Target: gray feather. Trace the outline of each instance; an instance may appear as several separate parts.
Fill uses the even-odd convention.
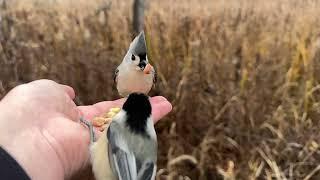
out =
[[[138,178],[136,179],[141,180],[151,180],[153,176],[155,171],[154,172],[155,164],[152,162],[145,162],[143,166],[141,168],[138,174]]]
[[[128,180],[133,180],[133,177],[130,170],[129,163],[133,157],[129,155],[129,154],[125,152],[120,149],[113,155],[113,160],[116,161],[116,167],[118,174],[119,179]]]
[[[136,55],[148,54],[147,53],[147,47],[145,37],[144,31],[143,31],[134,39],[130,48],[132,53]]]
[[[109,143],[109,158],[112,169],[115,175],[121,180],[136,180],[136,176],[137,172],[135,162],[135,158],[134,156],[128,149],[121,134],[121,128],[117,123],[113,122],[112,122],[107,132],[107,136]]]
[[[109,141],[109,158],[111,167],[114,173],[117,178],[123,180],[135,180],[154,179],[154,175],[156,167],[157,143],[156,141],[146,137],[132,133],[125,125],[121,123],[116,120],[113,120],[108,129],[107,134],[107,138]]]

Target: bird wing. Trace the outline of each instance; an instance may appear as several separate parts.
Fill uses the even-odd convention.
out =
[[[140,169],[138,174],[138,178],[136,179],[141,180],[151,180],[155,178],[156,166],[152,161],[148,161],[150,162],[145,162]]]
[[[123,135],[123,133],[121,133],[122,129],[119,124],[115,123],[117,122],[112,122],[107,132],[107,136],[109,143],[109,160],[114,173],[118,178],[120,180],[137,180],[137,176],[136,159],[134,153],[129,150],[128,145]]]

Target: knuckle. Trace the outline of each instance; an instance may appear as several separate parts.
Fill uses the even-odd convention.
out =
[[[38,79],[40,80],[36,80],[32,82],[31,83],[31,84],[35,84],[46,85],[56,85],[57,83],[55,81],[47,79]]]

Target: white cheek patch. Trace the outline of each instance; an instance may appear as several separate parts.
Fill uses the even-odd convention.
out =
[[[139,59],[138,61],[137,57],[135,61],[133,61],[133,64],[138,65],[139,63]]]
[[[131,62],[133,62],[133,64],[138,65],[140,61],[140,60],[139,56],[133,55],[135,58],[135,60]]]
[[[140,67],[137,67],[134,69],[139,70],[140,70]]]

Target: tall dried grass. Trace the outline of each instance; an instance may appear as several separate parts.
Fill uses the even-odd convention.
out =
[[[312,0],[299,1],[297,0],[271,1],[256,0],[232,0],[228,1],[192,0],[180,1],[168,0],[148,1],[146,16],[146,29],[150,59],[157,69],[160,81],[152,95],[165,95],[173,104],[174,108],[171,114],[156,125],[159,141],[159,169],[157,179],[320,179],[319,123],[320,113],[320,2]],[[131,27],[132,1],[114,1],[110,4],[104,1],[55,1],[26,0],[13,1],[2,8],[0,66],[0,91],[1,97],[11,88],[18,84],[41,78],[48,78],[73,86],[77,91],[79,103],[87,104],[118,97],[112,86],[113,70],[122,59],[131,40]]]

